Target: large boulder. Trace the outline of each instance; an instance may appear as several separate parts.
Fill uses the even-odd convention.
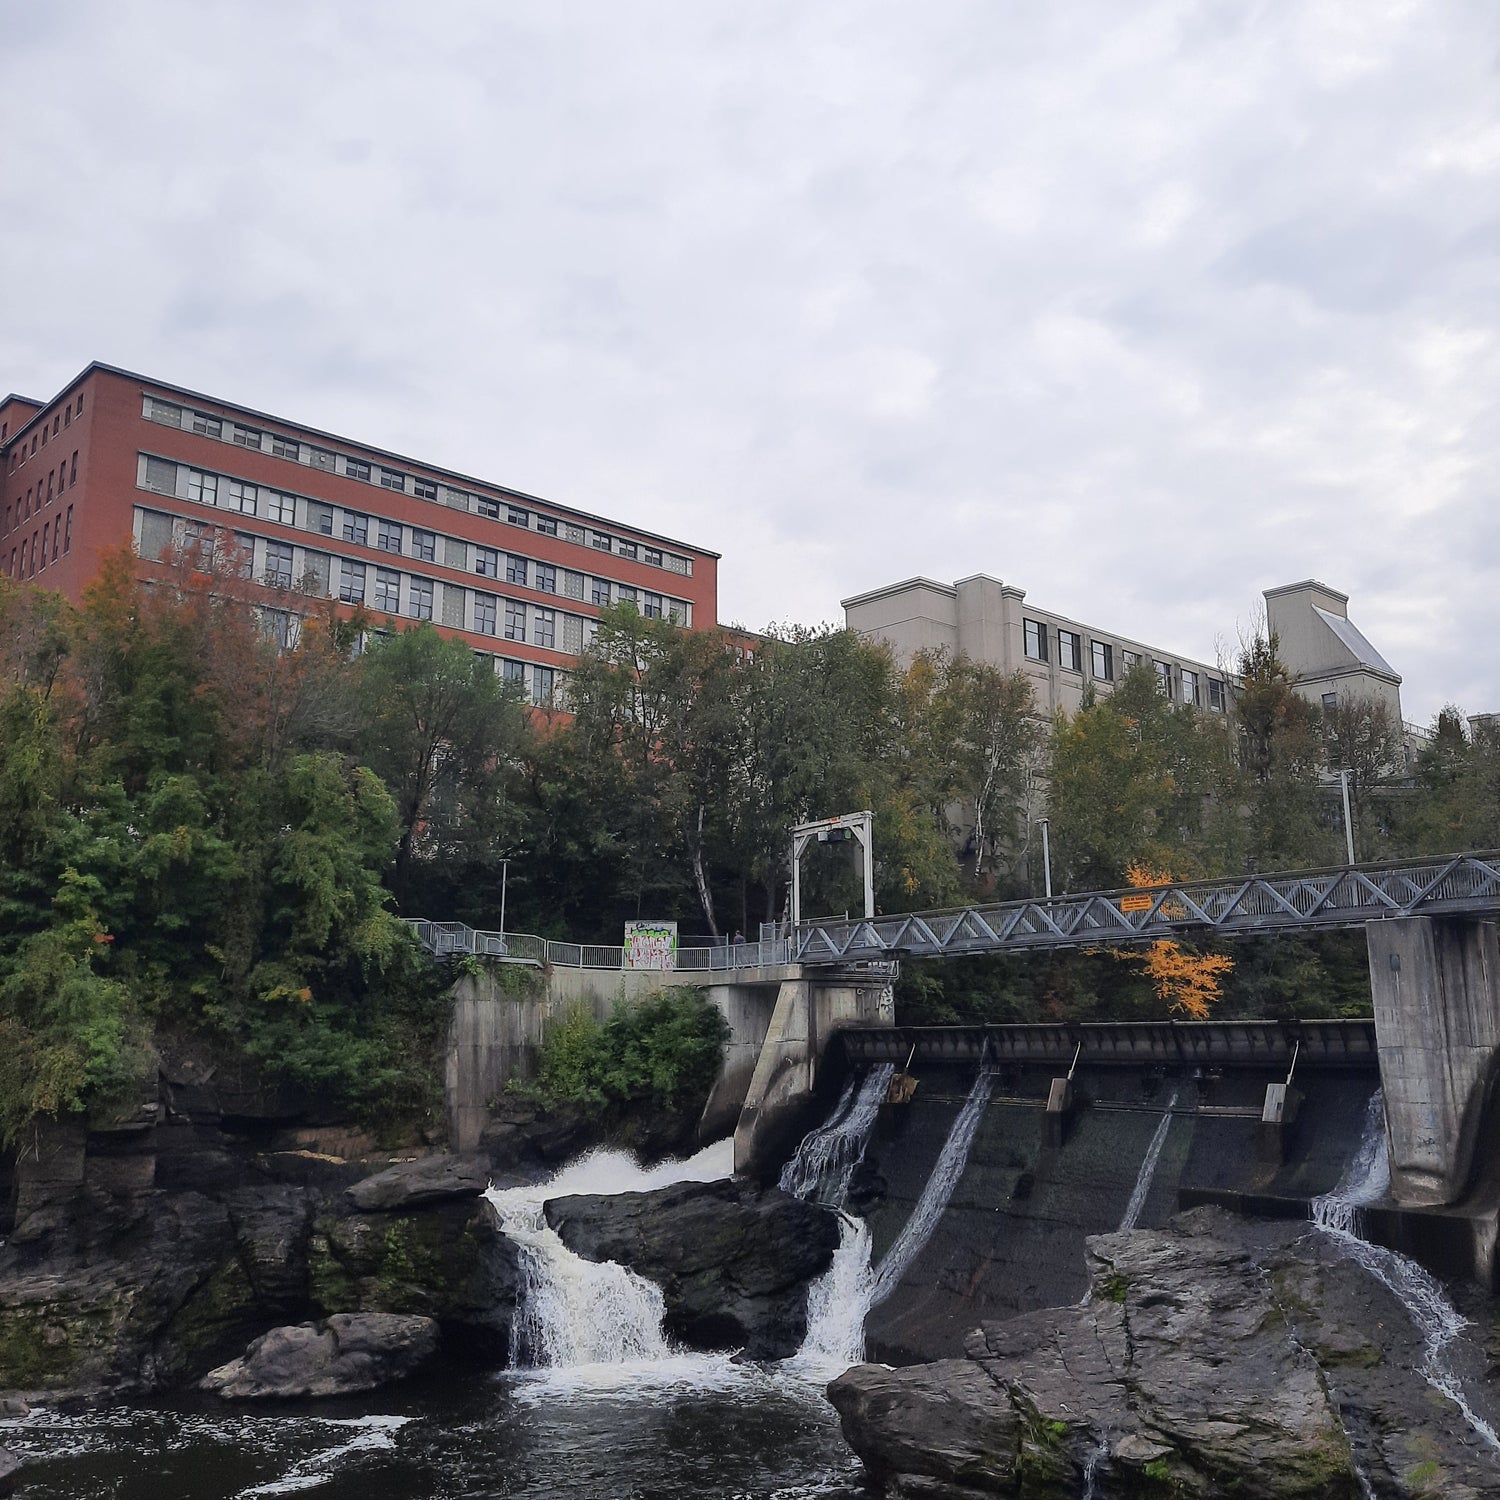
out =
[[[276,1328],[254,1341],[242,1356],[208,1373],[200,1387],[228,1399],[328,1397],[367,1391],[411,1376],[434,1358],[438,1350],[439,1326],[431,1319],[418,1316],[366,1313],[334,1315],[323,1322]]]
[[[1014,1492],[1021,1421],[1011,1404],[998,1399],[994,1384],[979,1366],[962,1358],[898,1370],[872,1364],[858,1365],[830,1384],[827,1394],[840,1415],[846,1437],[877,1481],[969,1500]]]
[[[21,1459],[9,1449],[0,1448],[0,1495],[8,1495],[14,1493],[15,1487],[20,1481],[23,1465]]]
[[[119,1199],[84,1188],[70,1200],[29,1215],[0,1250],[0,1389],[62,1396],[150,1389],[169,1383],[196,1363],[198,1374],[257,1332],[249,1284],[235,1254],[233,1227],[224,1205],[195,1193],[171,1195],[154,1192]]]
[[[1452,1401],[1441,1398],[1424,1377],[1428,1351],[1405,1309],[1337,1240],[1296,1225],[1252,1225],[1210,1208],[1179,1216],[1166,1230],[1104,1235],[1087,1242],[1092,1289],[1086,1302],[984,1324],[969,1337],[966,1358],[901,1369],[859,1365],[828,1387],[847,1438],[886,1494],[969,1500],[980,1494],[1041,1500],[1088,1492],[1103,1500],[1168,1494],[1190,1500],[1232,1495],[1241,1500],[1351,1500],[1358,1494],[1467,1500],[1498,1492],[1500,1461]],[[1476,1402],[1484,1398],[1483,1352],[1454,1346],[1450,1356]]]
[[[661,1286],[666,1300],[665,1330],[669,1337],[699,1349],[740,1348],[751,1359],[777,1359],[794,1353],[805,1337],[807,1283],[828,1268],[839,1242],[838,1219],[828,1210],[772,1189],[762,1191],[734,1178],[705,1183],[683,1183],[653,1191],[564,1197],[546,1201],[545,1217],[569,1249],[591,1261],[616,1261]]]
[[[443,1202],[404,1213],[324,1214],[314,1222],[310,1248],[310,1284],[315,1305],[324,1312],[383,1312],[416,1314],[436,1319],[454,1346],[479,1359],[503,1362],[509,1351],[511,1324],[519,1288],[518,1247],[503,1232],[493,1203],[485,1199]]]
[[[435,1203],[476,1197],[485,1191],[491,1181],[488,1160],[480,1156],[439,1154],[397,1164],[346,1189],[346,1197],[353,1208],[361,1212],[385,1212],[406,1210]]]

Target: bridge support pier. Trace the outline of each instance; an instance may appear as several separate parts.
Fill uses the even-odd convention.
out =
[[[1500,951],[1495,920],[1400,917],[1368,922],[1366,932],[1391,1173],[1391,1193],[1396,1204],[1407,1207],[1434,1207],[1456,1203],[1469,1187],[1477,1139],[1500,1057]]]
[[[759,1175],[767,1162],[788,1154],[791,1135],[803,1129],[805,1108],[814,1091],[824,1050],[831,1035],[844,1027],[891,1026],[895,1018],[890,982],[828,976],[789,978],[781,984],[734,1132],[734,1172]]]

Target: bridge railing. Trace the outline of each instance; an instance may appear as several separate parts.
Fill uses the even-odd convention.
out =
[[[1231,880],[1176,883],[1144,889],[1088,893],[863,919],[836,918],[802,921],[793,937],[796,960],[814,965],[899,956],[940,956],[1030,949],[1120,945],[1173,937],[1295,932],[1360,925],[1381,917],[1419,915],[1478,915],[1500,911],[1500,853],[1489,852]]]
[[[625,970],[625,950],[622,945],[596,945],[544,939],[532,934],[475,929],[463,923],[404,918],[424,947],[438,957],[473,955],[541,966]],[[790,963],[792,942],[785,938],[758,942],[722,943],[711,946],[678,946],[674,970],[682,972],[731,971]]]

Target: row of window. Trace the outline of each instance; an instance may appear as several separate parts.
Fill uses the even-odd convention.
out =
[[[1056,640],[1056,664],[1063,669],[1083,673],[1083,638],[1081,633],[1059,627],[1054,631],[1043,622],[1025,617],[1023,621],[1023,651],[1028,659],[1042,663],[1052,660],[1051,643]],[[1181,701],[1192,706],[1203,706],[1206,681],[1207,706],[1214,711],[1223,712],[1226,706],[1225,687],[1220,679],[1207,677],[1193,669],[1180,668],[1175,683],[1173,664],[1153,657],[1152,666],[1162,691],[1169,698],[1175,700],[1179,687]],[[1115,646],[1109,642],[1090,638],[1090,675],[1097,681],[1114,682],[1116,678]],[[1119,670],[1122,677],[1142,659],[1140,653],[1124,648],[1119,649]]]
[[[693,574],[692,559],[536,511],[511,501],[503,501],[416,476],[399,469],[357,459],[281,434],[269,432],[147,395],[143,400],[143,415],[149,420],[297,462],[317,469],[507,523],[686,576]]]
[[[34,528],[30,537],[11,547],[6,562],[7,575],[15,579],[32,579],[70,551],[73,526],[73,507],[70,503],[65,513],[47,521],[39,528]]]
[[[54,414],[50,424],[44,420],[39,428],[32,433],[29,446],[23,442],[18,444],[11,454],[9,469],[14,472],[47,444],[49,437],[57,437],[62,430],[70,426],[75,415],[81,416],[84,408],[84,395],[79,393],[75,403],[71,398],[67,406]],[[5,431],[0,431],[0,442],[4,442],[6,437]]]
[[[141,507],[137,508],[136,539],[140,556],[159,561],[177,548],[194,550],[210,565],[217,549],[232,544],[243,575],[275,588],[298,589],[314,597],[333,598],[383,614],[437,622],[446,626],[577,655],[598,627],[595,620],[403,571],[240,532],[229,535],[210,521],[191,521]]]
[[[395,555],[404,556],[524,587],[600,606],[629,600],[646,616],[691,624],[691,607],[687,601],[481,545],[426,529],[344,508],[145,454],[138,456],[138,483],[141,488],[248,516],[254,516]]]
[[[70,463],[66,460],[48,473],[44,482],[39,478],[34,486],[28,486],[24,496],[13,505],[7,503],[0,535],[8,533],[14,526],[19,527],[34,514],[38,514],[66,490],[76,487],[79,451],[74,449]]]
[[[565,707],[568,673],[550,666],[500,657],[488,652],[475,651],[475,656],[490,663],[494,671],[537,706],[551,708]],[[260,611],[261,621],[268,635],[284,650],[294,649],[300,639],[302,616],[293,611],[267,607]],[[385,630],[375,630],[371,635],[384,636]]]

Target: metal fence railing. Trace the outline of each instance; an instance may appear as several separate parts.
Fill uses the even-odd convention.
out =
[[[532,934],[479,930],[458,922],[405,919],[423,946],[437,956],[474,955],[542,966],[624,970],[626,949],[621,945],[596,945],[544,939]],[[674,969],[685,972],[733,971],[769,965],[784,965],[791,961],[791,941],[784,937],[754,942],[737,943],[708,939],[691,939],[677,946]]]

